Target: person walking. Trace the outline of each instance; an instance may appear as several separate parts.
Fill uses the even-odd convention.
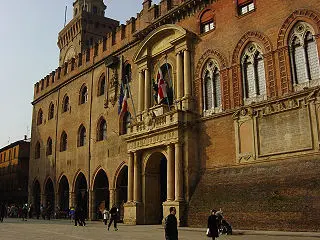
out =
[[[103,220],[105,225],[107,225],[107,222],[109,218],[109,213],[107,209],[105,208],[103,211]]]
[[[175,215],[176,215],[176,208],[174,207],[170,207],[169,212],[170,210],[170,214],[165,218],[165,239],[168,240],[178,240],[178,234],[177,223],[177,219]]]
[[[208,218],[207,228],[209,229],[209,237],[212,237],[212,240],[215,240],[215,238],[219,237],[217,222],[218,220],[216,214],[217,211],[214,209],[211,210],[211,214]]]
[[[6,208],[4,203],[0,203],[0,222],[3,222],[4,216],[5,218]]]
[[[118,207],[117,209],[116,205],[113,205],[113,206],[110,210],[109,212],[111,216],[110,221],[108,227],[108,232],[110,227],[112,223],[113,221],[114,223],[114,230],[116,231],[118,230],[117,225],[118,211],[119,213]]]

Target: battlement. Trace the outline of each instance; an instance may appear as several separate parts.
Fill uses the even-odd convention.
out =
[[[144,38],[151,31],[163,24],[176,22],[182,19],[183,14],[199,6],[199,4],[210,4],[215,0],[163,0],[158,4],[152,4],[152,0],[144,0],[142,10],[137,14],[136,18],[132,17],[123,24],[119,25],[114,31],[107,33],[105,37],[100,41],[68,61],[46,76],[34,85],[34,101],[54,88],[58,86],[85,70],[93,66],[93,64],[98,62],[111,55],[129,44]]]

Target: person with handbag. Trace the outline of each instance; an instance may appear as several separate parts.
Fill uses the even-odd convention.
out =
[[[212,240],[215,240],[216,237],[219,237],[217,222],[217,216],[215,215],[216,211],[217,210],[213,209],[211,210],[211,214],[208,218],[207,228],[207,236],[212,238]]]

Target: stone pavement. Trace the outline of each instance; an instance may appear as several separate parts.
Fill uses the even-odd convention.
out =
[[[126,240],[141,240],[145,239],[160,240],[164,240],[164,231],[162,225],[145,225],[131,226],[120,224],[118,225],[119,231],[114,231],[112,226],[108,232],[105,225],[101,222],[87,222],[87,227],[75,227],[71,221],[65,220],[53,220],[49,221],[39,220],[33,220],[23,221],[19,219],[5,219],[3,223],[0,223],[0,240],[83,240],[101,240],[105,239]],[[320,239],[320,233],[311,233],[307,232],[303,233],[258,231],[236,230],[234,235],[224,235],[219,237],[219,240],[313,240]],[[179,240],[187,240],[210,239],[205,236],[205,229],[193,228],[179,228]]]

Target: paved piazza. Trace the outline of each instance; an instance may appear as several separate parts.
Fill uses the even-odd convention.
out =
[[[141,225],[137,226],[130,226],[119,224],[119,231],[113,231],[113,227],[111,227],[109,232],[102,222],[88,222],[86,227],[75,227],[71,221],[65,220],[53,220],[49,221],[39,220],[33,220],[23,221],[16,219],[5,219],[3,223],[0,223],[0,239],[3,240],[44,240],[42,239],[51,240],[95,240],[110,239],[123,240],[128,239],[135,240],[148,239],[157,240],[164,239],[164,231],[162,225],[149,225],[145,226]],[[218,240],[299,240],[311,240],[320,239],[319,235],[314,237],[302,236],[284,236],[262,235],[245,235],[220,236]],[[185,240],[210,239],[206,237],[201,229],[183,228],[179,228],[179,240]]]

